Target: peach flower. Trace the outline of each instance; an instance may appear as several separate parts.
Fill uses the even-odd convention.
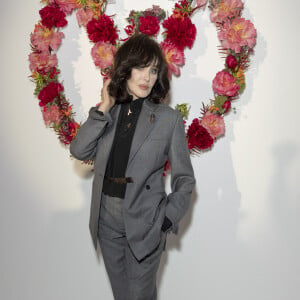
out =
[[[218,33],[218,37],[221,42],[222,47],[233,50],[237,53],[241,53],[241,47],[246,46],[253,48],[256,42],[256,30],[254,26],[250,21],[243,18],[237,18],[230,22],[229,20],[225,22],[223,27],[221,27]]]
[[[225,21],[229,18],[235,17],[239,16],[242,9],[243,9],[244,5],[241,0],[223,0],[218,4],[216,4],[215,8],[211,11],[210,17],[211,21],[215,23],[221,23]]]
[[[200,122],[200,123],[203,127],[207,129],[207,130],[214,139],[224,134],[225,132],[225,125],[223,117],[220,116],[207,111],[202,118]]]
[[[80,8],[82,9],[77,10],[76,14],[77,20],[79,26],[85,26],[86,28],[87,23],[93,18],[94,14],[94,12],[92,10],[88,9],[84,9]]]
[[[62,117],[59,109],[58,106],[54,105],[49,106],[51,107],[44,106],[43,110],[42,112],[44,121],[47,127],[54,123],[54,124],[58,124],[62,121],[61,120]]]
[[[49,52],[49,48],[50,46],[52,50],[56,50],[59,46],[61,43],[62,38],[64,38],[64,33],[60,32],[56,32],[52,29],[49,29],[45,27],[39,23],[40,24],[36,24],[34,32],[30,35],[32,45],[38,48],[39,49],[37,50]]]
[[[225,71],[221,71],[216,74],[216,75],[213,81],[213,88],[214,92],[220,95],[224,95],[229,97],[234,96],[236,95],[240,88],[239,84],[237,84],[235,78],[229,73]]]
[[[104,69],[111,66],[113,62],[114,55],[116,51],[116,48],[111,44],[107,42],[104,42],[100,41],[92,48],[91,53],[92,56],[94,60],[95,65],[103,69]]]
[[[61,10],[67,14],[69,14],[75,9],[80,7],[80,5],[77,0],[49,0],[49,4],[55,4],[59,6]]]
[[[37,70],[43,70],[46,72],[50,71],[50,69],[56,66],[58,62],[57,59],[56,54],[49,55],[48,53],[42,52],[40,53],[31,53],[29,56],[30,66],[29,66],[31,71],[33,72]]]
[[[185,61],[185,59],[183,51],[179,49],[175,46],[172,44],[168,42],[162,42],[161,44],[161,48],[163,52],[168,65],[168,74],[170,78],[173,72],[175,76],[179,76],[180,75],[180,71],[179,66],[180,66],[184,65]]]

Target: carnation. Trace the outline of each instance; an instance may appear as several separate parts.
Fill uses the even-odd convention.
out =
[[[159,22],[158,18],[154,16],[149,15],[145,17],[139,17],[139,24],[140,22],[139,31],[142,33],[148,35],[154,35],[158,32],[160,28],[159,26]]]
[[[220,3],[215,6],[210,15],[210,18],[212,22],[217,23],[221,23],[225,21],[230,18],[236,17],[240,15],[242,8],[243,10],[244,5],[241,0],[222,0]]]
[[[213,144],[213,139],[205,127],[204,127],[199,123],[199,119],[195,118],[192,122],[188,129],[187,133],[188,141],[188,145],[189,149],[197,148],[200,149],[206,149],[210,148]]]
[[[207,111],[202,118],[200,122],[201,125],[206,128],[212,137],[216,139],[218,137],[224,134],[225,132],[225,125],[223,117],[220,116]]]
[[[180,75],[180,71],[179,66],[180,66],[184,65],[185,61],[183,50],[178,49],[177,47],[172,44],[168,42],[162,42],[161,44],[161,48],[164,54],[166,61],[168,65],[168,75],[170,78],[173,72],[175,76],[179,76]]]
[[[30,36],[32,45],[36,47],[39,50],[48,52],[50,47],[53,51],[57,49],[61,43],[63,36],[64,38],[64,33],[60,32],[56,32],[52,29],[49,29],[38,23],[35,27],[34,33],[30,33],[32,34]]]
[[[52,68],[56,66],[58,62],[57,59],[56,54],[48,55],[50,54],[45,52],[37,53],[34,52],[30,54],[29,53],[30,69],[32,72],[36,71],[43,70],[46,72],[50,71]]]
[[[237,18],[230,22],[229,20],[225,22],[218,33],[218,38],[220,39],[222,47],[227,49],[231,49],[237,53],[240,53],[242,47],[246,46],[250,48],[253,48],[256,42],[256,30],[253,25],[250,21],[243,18]]]
[[[175,45],[178,49],[182,50],[186,47],[187,47],[191,48],[194,42],[196,34],[196,28],[195,26],[188,17],[182,18],[177,18],[169,17],[168,19],[164,21],[162,25],[167,30],[163,33],[166,33],[166,38],[165,40]]]
[[[99,67],[104,69],[111,66],[113,62],[114,55],[116,51],[116,49],[114,46],[107,42],[99,42],[91,49],[91,54],[94,60],[95,65]]]
[[[89,38],[92,42],[96,43],[101,41],[105,42],[109,42],[113,44],[114,45],[116,44],[116,40],[118,37],[118,35],[114,26],[114,22],[113,21],[109,16],[105,15],[100,15],[99,20],[93,19],[87,23],[87,30]]]
[[[59,124],[61,120],[61,114],[59,109],[57,105],[51,105],[50,107],[44,106],[44,108],[42,112],[43,114],[43,118],[46,125],[46,126],[50,126],[52,124]]]
[[[53,102],[55,98],[60,96],[60,92],[64,90],[63,86],[59,83],[55,82],[51,82],[46,86],[39,92],[38,99],[40,100],[39,104],[40,106],[44,106],[48,104],[49,102]]]
[[[76,13],[77,21],[79,26],[86,26],[89,21],[93,18],[94,14],[94,12],[90,9],[86,9],[80,8],[82,9],[78,9]]]
[[[39,11],[42,21],[41,21],[44,26],[50,29],[52,27],[63,27],[67,25],[67,20],[65,19],[66,15],[66,14],[57,7],[50,6],[48,5]]]
[[[236,83],[235,79],[232,75],[225,71],[221,71],[216,74],[216,75],[213,81],[213,89],[215,93],[226,96],[231,97],[236,95],[240,88],[239,84]]]

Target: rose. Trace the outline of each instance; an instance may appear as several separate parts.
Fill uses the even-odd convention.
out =
[[[222,108],[226,109],[225,110],[224,113],[227,113],[231,106],[231,102],[232,101],[228,100],[227,101],[226,100],[222,106]]]
[[[236,58],[234,57],[236,56],[234,56],[230,54],[231,55],[228,55],[225,62],[228,68],[232,69],[233,70],[238,64],[238,62]]]
[[[235,78],[232,75],[225,71],[221,71],[216,74],[216,75],[213,81],[213,88],[214,92],[220,95],[229,96],[227,97],[235,96],[241,87],[235,82]]]

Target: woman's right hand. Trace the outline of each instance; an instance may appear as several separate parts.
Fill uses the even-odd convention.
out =
[[[108,112],[113,106],[115,103],[115,99],[109,95],[108,88],[109,83],[110,85],[111,79],[109,78],[107,79],[106,79],[103,85],[103,87],[101,91],[101,102],[98,108],[98,110],[103,112],[104,113]]]

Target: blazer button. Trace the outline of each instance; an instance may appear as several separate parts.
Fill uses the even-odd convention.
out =
[[[149,190],[150,189],[150,185],[146,185],[146,189]]]

